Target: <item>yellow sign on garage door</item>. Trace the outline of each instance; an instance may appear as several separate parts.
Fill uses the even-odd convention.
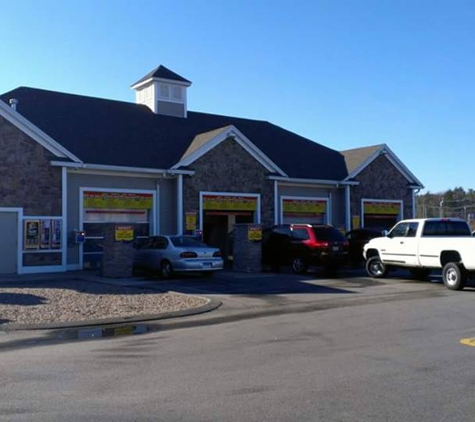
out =
[[[257,197],[235,195],[231,196],[223,195],[204,195],[202,199],[204,211],[205,210],[238,211],[256,211],[257,207]]]
[[[399,215],[401,211],[401,204],[393,202],[368,202],[364,201],[364,214],[376,214],[395,215]]]

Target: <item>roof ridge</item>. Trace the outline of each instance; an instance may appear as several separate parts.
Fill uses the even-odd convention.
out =
[[[200,115],[216,116],[225,118],[236,119],[247,121],[259,122],[264,123],[269,123],[269,121],[242,117],[233,116],[221,114],[212,113],[195,111],[190,111],[189,109],[188,114],[193,113],[191,114]]]
[[[3,97],[7,95],[16,91],[24,90],[33,91],[39,91],[44,93],[57,94],[66,96],[97,100],[109,102],[115,102],[122,103],[130,105],[139,106],[143,105],[128,101],[112,99],[79,94],[60,91],[56,91],[47,89],[39,88],[24,86],[19,86],[19,87],[1,94],[0,93],[0,97]]]

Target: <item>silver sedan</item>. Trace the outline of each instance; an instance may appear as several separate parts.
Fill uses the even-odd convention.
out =
[[[203,272],[209,276],[215,271],[223,269],[223,261],[219,248],[209,247],[204,243],[193,237],[177,235],[178,236],[156,236],[150,237],[142,246],[137,246],[134,256],[134,268],[147,269],[145,270],[159,271],[163,278],[169,278],[175,272]]]

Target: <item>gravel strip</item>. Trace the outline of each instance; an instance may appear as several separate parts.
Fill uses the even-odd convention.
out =
[[[76,280],[57,282],[46,282],[39,284],[7,286],[0,286],[0,324],[4,326],[11,324],[36,324],[90,320],[158,314],[162,313],[196,308],[209,303],[209,299],[170,292],[164,293],[151,289],[115,286]]]

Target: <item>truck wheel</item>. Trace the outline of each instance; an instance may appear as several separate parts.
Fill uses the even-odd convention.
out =
[[[370,258],[369,258],[366,263],[366,270],[369,276],[373,278],[381,278],[385,277],[388,271],[388,269],[384,263],[380,260],[379,256],[375,256]]]
[[[443,280],[444,284],[448,289],[453,290],[462,290],[465,286],[466,281],[467,277],[465,272],[463,268],[457,263],[449,262],[443,268]]]

